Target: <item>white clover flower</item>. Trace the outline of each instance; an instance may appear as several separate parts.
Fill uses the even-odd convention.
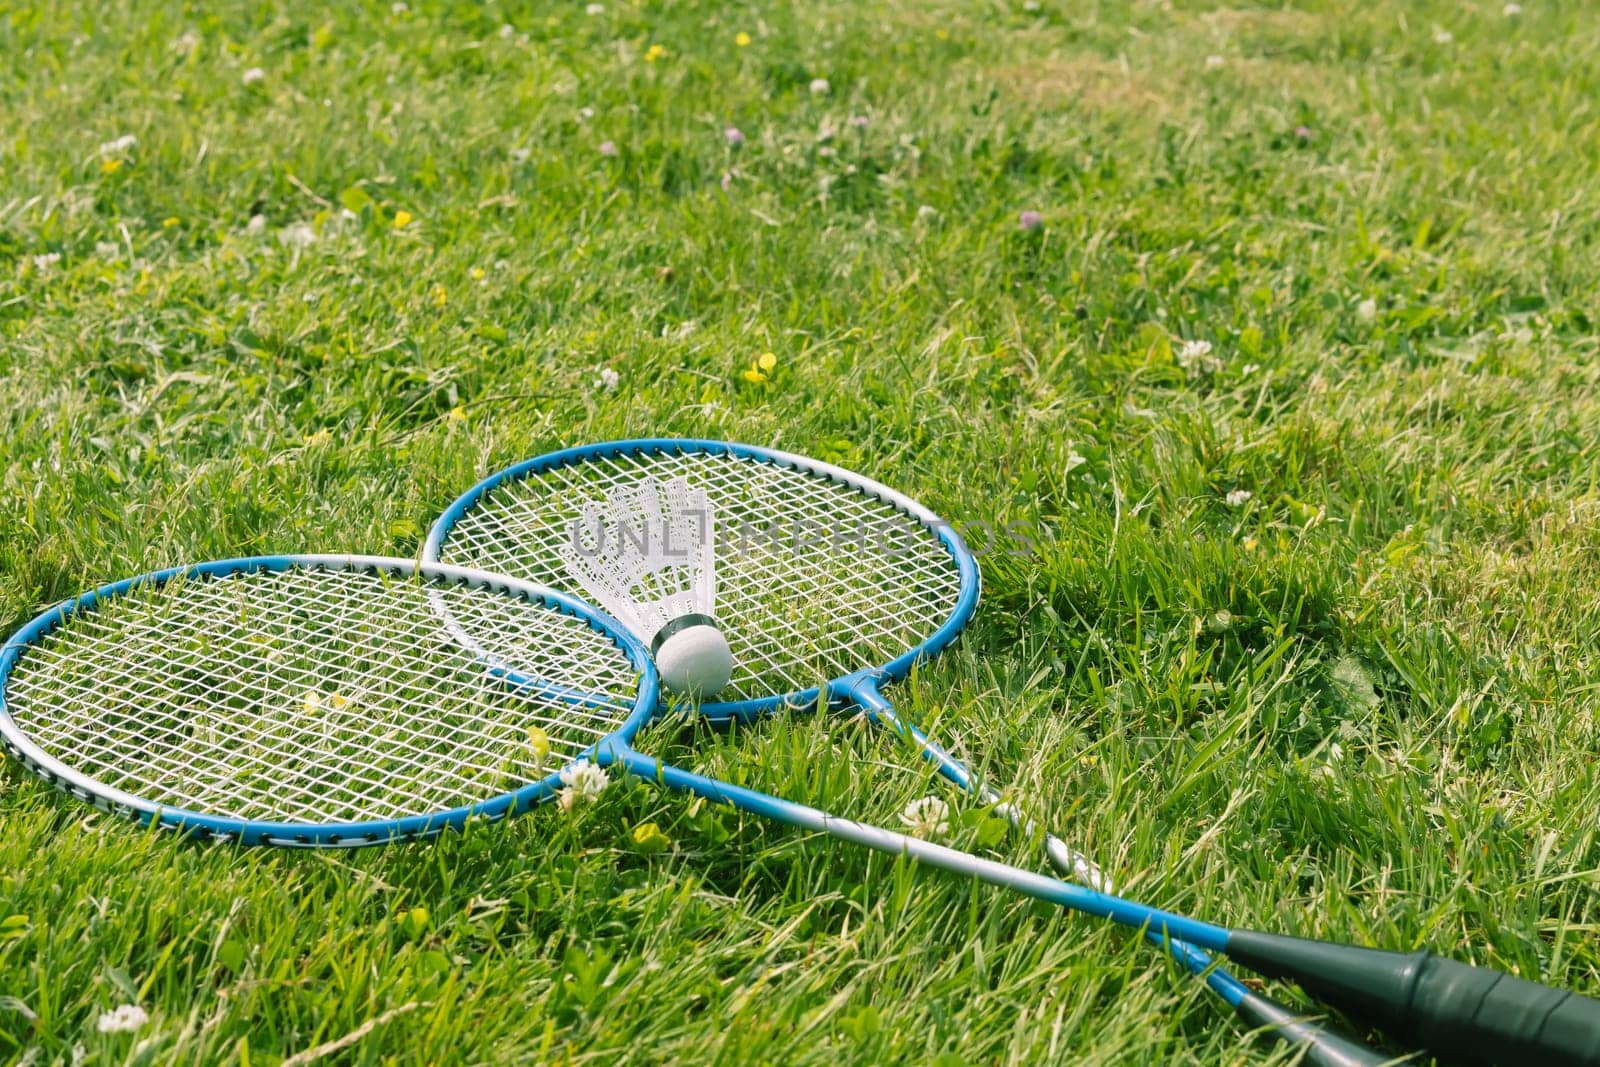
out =
[[[590,120],[594,117],[595,112],[593,108],[589,106],[584,106],[579,109],[577,113],[579,120],[586,122]]]
[[[245,233],[253,235],[257,235],[263,232],[266,227],[266,219],[264,215],[260,214],[255,214],[249,219],[245,228]]]
[[[1439,29],[1434,35],[1434,41],[1439,44],[1444,45],[1452,43],[1454,39],[1453,35],[1450,31],[1443,29]]]
[[[916,215],[917,220],[923,222],[928,222],[937,218],[939,213],[935,208],[927,204],[923,204],[918,207]]]
[[[900,821],[912,836],[927,839],[946,836],[949,831],[949,806],[944,800],[936,796],[926,796],[909,802],[899,816]]]
[[[244,85],[252,85],[260,82],[264,80],[266,76],[265,72],[262,68],[254,67],[244,71],[242,75],[241,80]]]
[[[1506,3],[1502,9],[1503,15],[1509,18],[1519,16],[1522,12],[1522,6],[1517,3]]]
[[[305,222],[297,222],[280,230],[278,234],[278,241],[286,247],[293,249],[303,249],[316,243],[317,236],[312,226]]]
[[[1208,69],[1217,69],[1225,66],[1225,60],[1223,56],[1216,54],[1211,54],[1206,57],[1204,66]]]
[[[97,1021],[97,1030],[102,1033],[119,1033],[135,1031],[148,1022],[149,1017],[144,1008],[134,1004],[127,1004],[102,1014]]]
[[[607,367],[599,370],[598,375],[594,382],[594,386],[607,391],[615,389],[620,381],[620,375],[616,370]]]
[[[831,85],[827,79],[818,77],[812,80],[809,84],[809,90],[812,95],[827,95],[831,90]]]
[[[1356,308],[1356,316],[1359,321],[1365,323],[1372,323],[1377,318],[1377,305],[1375,300],[1370,297],[1361,301]]]
[[[502,24],[498,31],[498,36],[504,40],[510,40],[516,33],[515,29],[510,23]]]
[[[98,258],[110,260],[119,258],[123,247],[112,241],[98,241],[95,246],[95,253]]]
[[[102,157],[108,157],[121,155],[127,152],[137,145],[137,137],[131,134],[127,134],[101,144],[98,151]]]
[[[588,3],[585,8],[585,13],[589,16],[594,17],[599,16],[604,14],[606,9],[604,5],[600,3]]]
[[[575,807],[595,801],[611,781],[605,769],[585,760],[581,760],[565,766],[558,776],[565,787],[558,792],[558,803],[562,811],[572,811]]]
[[[1190,373],[1206,373],[1220,371],[1223,365],[1221,360],[1213,355],[1213,345],[1207,340],[1191,340],[1183,342],[1176,354],[1176,359],[1181,368]]]
[[[50,270],[60,262],[62,257],[60,253],[51,252],[39,254],[32,257],[32,262],[35,269],[42,272]]]
[[[405,14],[409,11],[408,4],[401,0],[397,0],[391,6],[391,11],[393,15],[398,16]]]
[[[195,31],[190,28],[173,42],[173,48],[182,53],[187,54],[193,51],[200,43],[201,39]]]
[[[1226,494],[1225,500],[1228,506],[1236,508],[1242,507],[1250,501],[1253,497],[1253,492],[1242,489],[1235,489]]]

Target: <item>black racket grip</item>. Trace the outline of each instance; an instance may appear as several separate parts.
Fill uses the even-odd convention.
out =
[[[1421,951],[1409,954],[1237,930],[1229,935],[1226,956],[1266,976],[1292,979],[1321,1000],[1382,1027],[1393,1036],[1421,1046],[1445,1062],[1481,1064],[1567,1064],[1600,1066],[1600,1001],[1514,977],[1491,969],[1474,967]]]

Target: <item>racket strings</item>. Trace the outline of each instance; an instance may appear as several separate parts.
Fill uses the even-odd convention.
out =
[[[135,590],[75,614],[23,654],[6,685],[6,710],[36,746],[101,784],[163,805],[256,821],[361,822],[431,813],[483,800],[545,775],[617,728],[632,710],[638,677],[620,649],[581,620],[489,590],[354,571],[297,568],[282,572],[256,571],[215,579],[186,579]],[[486,668],[483,651],[531,676],[585,695],[577,702],[514,690]],[[481,635],[480,648],[468,651],[441,624],[440,607]],[[550,768],[543,768],[528,728],[543,730]]]
[[[890,661],[927,639],[952,613],[962,591],[959,565],[935,532],[890,503],[816,473],[729,454],[665,451],[591,458],[496,486],[454,523],[440,553],[444,561],[480,567],[559,587],[571,584],[559,551],[569,543],[585,503],[647,476],[662,481],[680,476],[707,492],[717,515],[717,613],[737,664],[723,700],[749,699],[803,690],[822,681]]]

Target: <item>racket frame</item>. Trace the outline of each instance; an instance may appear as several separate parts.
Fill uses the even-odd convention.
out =
[[[710,721],[749,721],[774,711],[810,709],[822,701],[835,709],[855,704],[854,693],[865,676],[882,685],[903,679],[918,662],[933,657],[954,642],[973,617],[980,594],[980,577],[976,560],[955,528],[913,499],[878,482],[842,468],[788,452],[753,445],[703,439],[643,438],[573,447],[526,460],[488,476],[459,496],[435,522],[424,543],[421,559],[438,562],[454,525],[494,489],[541,473],[598,459],[669,452],[744,457],[820,476],[878,499],[936,534],[958,569],[959,586],[956,601],[949,616],[924,640],[882,666],[860,670],[799,691],[763,697],[700,704],[698,714]]]
[[[426,579],[484,588],[577,618],[621,648],[640,680],[633,709],[616,731],[597,741],[629,741],[655,713],[660,702],[657,676],[646,649],[627,629],[587,604],[562,592],[494,573],[446,564],[379,556],[310,554],[248,557],[177,566],[110,583],[61,602],[35,616],[0,647],[0,746],[40,779],[103,811],[195,836],[258,845],[347,848],[427,838],[449,829],[460,829],[471,819],[490,821],[517,814],[553,797],[560,784],[558,771],[513,790],[467,805],[392,819],[320,823],[249,820],[156,803],[93,779],[40,748],[10,714],[5,693],[13,668],[29,650],[76,615],[88,613],[134,590],[160,587],[176,580],[211,580],[258,572],[283,572],[296,568],[366,572],[404,580]],[[549,688],[488,657],[480,647],[469,649],[512,690],[531,687],[549,694]],[[453,619],[435,603],[445,628]],[[452,641],[462,637],[452,629]],[[585,755],[592,759],[595,745]]]

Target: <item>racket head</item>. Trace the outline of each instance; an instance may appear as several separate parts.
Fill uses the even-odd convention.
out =
[[[717,516],[717,615],[734,654],[735,674],[719,700],[703,703],[698,712],[711,720],[743,719],[827,703],[848,703],[864,677],[878,685],[898,679],[951,644],[970,621],[979,596],[978,564],[957,530],[914,499],[864,476],[803,456],[754,445],[699,439],[650,438],[607,442],[560,450],[516,464],[485,478],[452,503],[431,528],[423,549],[423,560],[478,567],[582,595],[554,552],[555,539],[566,537],[585,500],[634,479],[682,477],[707,489]],[[733,541],[741,521],[776,519],[791,528],[841,517],[876,537],[898,522],[911,534],[904,560],[884,562],[885,552],[848,554],[858,530],[846,528],[844,539],[831,538],[825,558],[794,552],[785,575],[783,560]],[[745,607],[771,594],[836,598],[831,616],[824,605],[769,632],[760,609]]]
[[[644,647],[615,621],[562,592],[470,569],[386,557],[305,555],[243,558],[171,568],[102,586],[43,611],[0,647],[0,746],[42,779],[103,810],[197,836],[284,846],[347,847],[424,838],[467,823],[520,813],[557,794],[561,769],[611,743],[627,744],[658,707],[657,675]],[[531,726],[547,731],[550,753],[534,759]],[[454,628],[466,622],[474,632],[470,644]]]

